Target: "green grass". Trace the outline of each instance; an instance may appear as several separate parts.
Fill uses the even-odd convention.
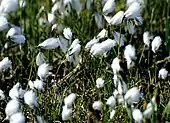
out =
[[[82,49],[81,53],[82,57],[82,63],[76,67],[66,61],[65,56],[60,49],[48,50],[43,51],[47,59],[46,59],[49,64],[53,66],[52,73],[56,76],[52,77],[49,77],[46,82],[45,91],[43,92],[36,91],[40,105],[39,110],[32,110],[27,106],[22,108],[24,113],[27,117],[27,122],[33,122],[34,115],[42,115],[47,123],[63,122],[61,115],[64,98],[71,93],[77,93],[77,97],[74,104],[72,118],[67,122],[74,123],[101,123],[122,122],[126,123],[132,121],[124,107],[117,104],[115,107],[116,113],[113,120],[109,120],[109,109],[106,105],[106,100],[112,95],[114,90],[113,75],[111,67],[112,60],[117,56],[112,49],[108,54],[108,57],[92,57],[88,52],[84,50],[85,44],[100,32],[97,28],[94,17],[94,12],[98,10],[99,14],[102,11],[100,1],[95,0],[94,7],[89,10],[82,10],[78,15],[75,11],[71,11],[70,15],[63,18],[56,17],[55,23],[60,24],[64,27],[70,27],[75,37],[81,41]],[[143,111],[146,109],[146,104],[150,102],[152,96],[155,95],[157,99],[158,112],[154,113],[152,119],[148,119],[148,123],[152,120],[159,122],[170,122],[170,111],[169,107],[170,95],[170,83],[169,78],[162,80],[158,78],[158,72],[160,68],[165,67],[170,71],[169,66],[169,59],[158,64],[157,61],[162,60],[169,55],[170,48],[169,27],[170,27],[169,12],[170,7],[169,3],[164,0],[161,2],[157,0],[149,1],[151,0],[145,0],[146,5],[142,13],[142,16],[144,21],[143,25],[139,26],[134,36],[125,33],[127,40],[127,45],[130,42],[136,47],[137,59],[133,68],[127,71],[126,62],[123,57],[124,48],[120,48],[119,54],[123,67],[123,72],[120,74],[124,77],[128,87],[129,88],[136,86],[140,88],[143,96],[135,106]],[[24,28],[24,34],[26,37],[26,43],[20,46],[13,43],[5,38],[7,31],[0,32],[0,59],[2,59],[6,56],[10,56],[12,60],[12,68],[0,74],[0,87],[5,93],[6,97],[6,101],[0,101],[0,111],[2,115],[0,121],[5,118],[5,114],[4,110],[6,105],[9,100],[8,93],[9,91],[15,83],[20,82],[23,89],[28,89],[28,81],[37,79],[37,70],[38,68],[35,62],[36,56],[39,51],[37,45],[50,37],[56,37],[59,35],[63,35],[61,31],[51,32],[51,25],[40,25],[38,21],[40,17],[46,17],[53,3],[48,0],[40,1],[42,0],[26,0],[27,3],[24,9],[19,9],[15,12],[10,14],[8,21]],[[154,36],[160,35],[164,43],[163,43],[160,50],[157,55],[154,55],[151,50],[145,50],[142,56],[143,41],[142,36],[144,31],[149,30]],[[101,112],[97,112],[92,109],[92,105],[95,100],[101,100],[104,104]],[[100,89],[95,87],[97,77],[102,77],[105,81],[104,88]],[[117,2],[116,12],[125,7],[123,1]],[[45,10],[39,14],[40,5],[45,5]],[[3,46],[9,41],[9,48],[4,50]],[[119,31],[119,27],[112,26],[111,30]],[[108,28],[106,22],[104,28]],[[115,48],[117,55],[119,50]],[[141,56],[141,62],[138,64],[140,58]]]

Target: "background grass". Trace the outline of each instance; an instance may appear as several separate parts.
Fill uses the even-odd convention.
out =
[[[37,92],[40,105],[39,111],[32,111],[28,108],[24,109],[24,112],[28,115],[27,120],[29,122],[33,122],[32,114],[38,114],[43,116],[47,123],[52,123],[58,121],[62,121],[61,116],[63,101],[64,97],[73,92],[78,94],[74,107],[74,111],[73,116],[70,122],[75,123],[81,123],[86,122],[90,123],[101,122],[105,123],[113,121],[108,121],[109,117],[109,108],[104,105],[102,112],[97,112],[92,109],[92,101],[101,99],[105,105],[107,97],[112,95],[114,88],[112,71],[110,67],[112,60],[116,55],[112,52],[108,55],[108,58],[96,57],[92,58],[87,52],[83,51],[81,52],[82,56],[82,64],[78,67],[74,68],[67,62],[65,62],[65,55],[58,49],[54,50],[50,50],[44,51],[47,60],[53,67],[52,73],[56,76],[50,77],[46,83],[46,87],[45,92]],[[0,60],[6,56],[10,56],[12,60],[12,70],[10,70],[0,74],[0,89],[4,90],[6,97],[9,91],[15,83],[20,82],[23,88],[26,89],[29,80],[35,80],[37,77],[37,67],[35,61],[36,56],[40,50],[36,46],[47,38],[63,34],[59,31],[51,32],[51,25],[39,25],[39,17],[47,17],[47,14],[50,10],[52,3],[50,0],[26,0],[26,4],[25,8],[16,10],[18,11],[10,14],[9,21],[14,24],[24,28],[24,34],[26,37],[26,43],[20,47],[16,46],[5,38],[7,31],[0,32],[0,52],[1,50]],[[124,67],[124,72],[122,73],[129,88],[135,86],[140,87],[141,91],[144,95],[144,96],[136,106],[143,111],[153,95],[157,96],[158,107],[157,118],[157,122],[170,122],[170,114],[166,107],[170,98],[170,86],[169,77],[164,81],[157,79],[158,71],[161,67],[165,67],[170,71],[168,62],[164,62],[155,66],[153,61],[156,60],[151,52],[150,64],[145,60],[148,59],[148,54],[150,51],[146,50],[144,53],[141,64],[137,64],[132,70],[128,71],[126,67]],[[170,18],[169,14],[170,4],[167,0],[151,0],[145,0],[146,5],[143,10],[142,15],[144,21],[142,26],[138,27],[137,32],[133,37],[127,34],[127,41],[131,39],[131,43],[136,46],[138,58],[137,61],[139,61],[139,57],[141,53],[143,45],[143,41],[142,36],[144,31],[150,31],[152,34],[161,36],[164,42],[157,56],[157,60],[161,60],[169,55],[170,49],[170,36],[169,32],[170,22],[169,24]],[[63,19],[56,17],[56,23],[60,24],[64,27],[70,27],[74,33],[74,36],[81,41],[82,47],[100,31],[95,24],[94,12],[99,12],[101,15],[101,1],[95,0],[94,5],[90,10],[82,10],[77,16],[76,12],[72,11],[69,16],[63,18]],[[114,122],[131,122],[125,109],[121,106],[117,106]],[[105,84],[104,88],[98,90],[95,86],[95,82],[98,77],[103,77]],[[4,109],[9,98],[7,96],[6,100],[0,102],[1,121],[5,116]],[[116,1],[116,12],[125,7],[124,0]],[[45,8],[44,12],[39,13],[39,10],[43,4]],[[9,42],[9,46],[8,50],[3,48],[6,42]],[[149,71],[152,77],[152,78],[147,77]],[[115,30],[119,30],[117,27],[111,27]],[[106,23],[104,28],[107,28]],[[152,122],[149,119],[148,122]]]

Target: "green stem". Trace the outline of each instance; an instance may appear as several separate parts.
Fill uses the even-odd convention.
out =
[[[120,34],[118,42],[118,52],[117,55],[118,53],[118,57],[119,59],[120,51],[120,46],[121,34],[121,26],[120,28],[120,33],[119,31]]]
[[[148,69],[149,71],[150,59],[150,49],[148,52]]]
[[[157,73],[156,64],[156,54],[154,57],[154,66],[155,78],[155,82],[154,80],[155,83],[153,84],[156,84],[157,79],[156,75],[157,77],[156,71]]]
[[[138,65],[139,63],[140,65],[142,57],[144,53],[145,47],[145,46],[144,44],[142,51],[139,61]]]

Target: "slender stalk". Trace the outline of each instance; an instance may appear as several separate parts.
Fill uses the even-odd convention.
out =
[[[156,62],[156,56],[155,54],[154,63],[154,70],[155,76],[154,74],[155,79],[154,84],[156,84],[157,79],[157,75]]]
[[[117,55],[118,53],[118,59],[120,55],[120,46],[121,34],[121,30],[122,30],[120,26],[120,34],[118,42],[118,51]]]
[[[149,71],[150,59],[150,49],[148,52],[148,69]]]
[[[144,44],[142,51],[139,61],[138,65],[139,64],[140,64],[142,59],[143,53],[144,55],[145,46]]]

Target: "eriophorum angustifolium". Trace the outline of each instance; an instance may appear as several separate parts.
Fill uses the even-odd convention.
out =
[[[45,0],[0,0],[0,122],[21,123],[54,123],[59,122],[82,123],[109,123],[116,122],[159,123],[170,122],[170,96],[169,65],[170,58],[169,53],[170,49],[169,30],[169,13],[170,3],[166,0],[161,2],[145,0]]]

